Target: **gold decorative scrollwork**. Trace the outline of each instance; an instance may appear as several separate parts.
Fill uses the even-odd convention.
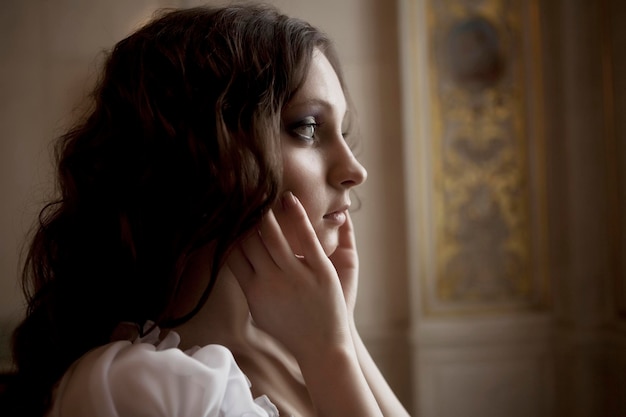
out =
[[[430,289],[438,303],[445,305],[480,305],[523,304],[531,299],[534,292],[531,211],[530,204],[528,138],[526,127],[527,94],[525,89],[524,56],[522,52],[521,0],[431,0],[427,3],[430,45],[430,88],[431,92],[434,208],[436,251],[436,273]]]

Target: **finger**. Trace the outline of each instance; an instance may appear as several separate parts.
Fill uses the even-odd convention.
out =
[[[231,251],[226,260],[226,264],[232,273],[239,282],[242,288],[247,287],[254,274],[254,269],[244,254],[239,245],[236,245]]]
[[[304,256],[304,260],[310,264],[317,264],[325,262],[327,258],[312,225],[304,208],[298,199],[289,191],[284,197],[284,202],[285,212],[294,228]]]
[[[241,243],[241,246],[243,253],[250,263],[256,274],[262,274],[267,273],[277,266],[267,249],[260,235],[258,230],[253,233]]]
[[[346,211],[346,221],[339,229],[339,237],[338,246],[344,248],[355,248],[356,244],[353,224],[351,218],[350,213]]]
[[[346,222],[339,228],[338,237],[338,244],[336,250],[328,257],[336,268],[338,266],[347,267],[358,267],[358,262],[353,224],[349,213],[347,213]]]
[[[294,253],[282,230],[282,229],[272,210],[270,210],[262,220],[260,227],[261,236],[266,248],[276,265],[285,271],[292,263],[294,258]]]

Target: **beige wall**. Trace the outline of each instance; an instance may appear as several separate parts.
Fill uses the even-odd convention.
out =
[[[17,283],[19,256],[24,237],[46,198],[52,191],[51,142],[68,124],[97,69],[102,50],[110,47],[161,6],[190,6],[203,3],[198,1],[102,0],[3,0],[0,4],[0,131],[0,193],[2,200],[0,207],[0,321],[13,323],[22,313],[22,301]],[[271,2],[289,14],[303,18],[325,30],[336,42],[349,86],[360,116],[363,143],[359,156],[369,172],[369,180],[359,191],[363,208],[354,215],[362,264],[358,312],[358,323],[370,348],[405,404],[411,400],[406,332],[408,324],[408,299],[404,226],[401,133],[396,30],[396,12],[394,3],[374,0],[275,0]],[[0,342],[8,335],[0,332]],[[7,355],[0,350],[0,361]]]

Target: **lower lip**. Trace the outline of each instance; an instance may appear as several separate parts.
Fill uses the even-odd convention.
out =
[[[344,224],[346,220],[346,213],[343,211],[339,212],[335,212],[325,215],[323,218],[328,221],[338,225],[340,226]]]

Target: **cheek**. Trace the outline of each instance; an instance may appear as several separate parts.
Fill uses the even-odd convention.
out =
[[[289,158],[284,158],[283,165],[283,181],[280,195],[287,191],[291,191],[300,201],[305,209],[319,240],[326,254],[330,255],[337,247],[337,232],[326,226],[322,216],[326,213],[328,197],[325,192],[325,180],[323,164],[314,157],[305,157],[291,154]],[[282,206],[277,205],[275,212],[283,231],[295,253],[301,253],[298,238],[293,231],[293,227],[289,225],[282,211]]]
[[[324,187],[323,171],[319,162],[316,158],[309,155],[305,152],[289,152],[283,159],[283,173],[281,194],[286,191],[291,191],[302,203],[310,217],[314,216],[314,211],[316,211],[315,202],[320,200]]]

